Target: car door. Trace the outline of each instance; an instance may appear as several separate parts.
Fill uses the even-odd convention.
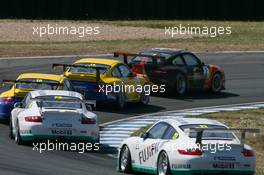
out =
[[[184,60],[188,76],[188,77],[190,88],[202,88],[205,80],[204,72],[201,61],[194,55],[190,53],[183,53],[182,56]]]
[[[122,64],[121,64],[117,66],[121,74],[121,79],[123,83],[126,97],[127,97],[127,100],[130,101],[137,100],[139,98],[139,94],[135,91],[136,85],[140,85],[140,79],[136,77],[133,76],[131,71],[130,70],[126,65]]]
[[[146,136],[145,138],[141,138],[137,141],[136,146],[136,152],[135,150],[136,155],[135,164],[140,167],[153,168],[155,167],[155,160],[161,146],[165,140],[162,140],[162,138],[164,134],[169,126],[168,124],[164,122],[160,122],[152,127],[146,134]]]

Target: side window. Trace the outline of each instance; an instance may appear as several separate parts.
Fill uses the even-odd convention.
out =
[[[186,64],[189,66],[199,66],[199,62],[197,58],[190,54],[184,54],[183,56]]]
[[[172,59],[172,64],[178,66],[184,66],[184,63],[181,57],[182,56],[176,56],[176,57]]]
[[[169,127],[163,136],[162,139],[170,140],[174,140],[178,139],[179,135],[179,133],[171,126],[169,126]]]
[[[74,90],[73,87],[69,81],[69,80],[66,79],[64,82],[63,89],[65,90],[69,90],[70,91]]]
[[[165,123],[158,123],[158,124],[154,126],[154,127],[150,129],[148,138],[157,139],[162,138],[162,137],[167,129],[168,127],[169,126]]]
[[[121,77],[121,74],[119,70],[117,69],[119,68],[114,68],[112,72],[112,76],[115,77],[119,77],[117,78]]]
[[[31,108],[33,104],[33,101],[29,101],[26,105],[25,108]]]
[[[22,107],[25,108],[26,108],[30,101],[31,97],[31,95],[29,94],[23,99],[22,103]]]
[[[128,77],[131,73],[130,69],[126,66],[125,65],[121,65],[120,64],[119,69],[121,73],[122,77]]]

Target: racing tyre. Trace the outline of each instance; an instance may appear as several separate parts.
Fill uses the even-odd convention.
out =
[[[12,123],[12,119],[10,118],[9,131],[9,138],[13,140],[14,139],[13,130]]]
[[[187,80],[183,74],[182,73],[178,73],[176,77],[176,92],[178,95],[182,95],[186,94],[187,90]]]
[[[213,93],[217,93],[221,92],[223,83],[222,81],[222,77],[220,73],[216,73],[216,75],[215,73],[212,79],[211,89]]]
[[[162,151],[159,156],[158,158],[157,165],[157,175],[171,175],[170,165],[169,161],[168,156],[165,151]]]
[[[148,104],[150,100],[150,95],[148,95],[144,92],[141,93],[140,102],[144,105],[148,105]]]
[[[24,143],[22,139],[21,140],[20,131],[19,124],[17,121],[16,129],[15,140],[18,145],[23,145]]]
[[[122,93],[120,92],[117,96],[116,105],[117,109],[123,109],[125,105],[125,97],[124,93]]]
[[[128,173],[132,171],[131,158],[130,150],[129,150],[128,146],[125,145],[125,147],[124,145],[121,151],[119,161],[120,159],[119,165],[120,163],[120,171],[124,173]]]

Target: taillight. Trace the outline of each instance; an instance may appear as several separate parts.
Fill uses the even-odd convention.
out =
[[[81,120],[81,123],[84,124],[95,124],[96,122],[96,120],[91,118],[84,118],[84,116]]]
[[[252,150],[248,150],[244,149],[242,152],[245,158],[246,157],[254,157],[254,152]]]
[[[28,122],[42,122],[43,120],[44,119],[40,116],[27,116],[26,118],[25,116],[25,121]]]
[[[195,155],[199,156],[203,154],[203,152],[199,149],[188,149],[186,150],[178,150],[179,154],[186,155]]]
[[[0,97],[0,102],[11,103],[11,102],[15,102],[15,101],[13,97]]]

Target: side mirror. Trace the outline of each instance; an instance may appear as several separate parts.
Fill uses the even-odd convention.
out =
[[[148,138],[149,134],[147,133],[141,133],[140,136],[140,138],[144,139],[144,140]]]
[[[92,108],[91,104],[86,103],[85,105],[88,111],[93,111],[93,106]]]
[[[205,65],[204,61],[203,63],[202,61],[200,65],[201,67]]]
[[[18,102],[14,104],[14,108],[22,108],[23,104],[20,102]]]

